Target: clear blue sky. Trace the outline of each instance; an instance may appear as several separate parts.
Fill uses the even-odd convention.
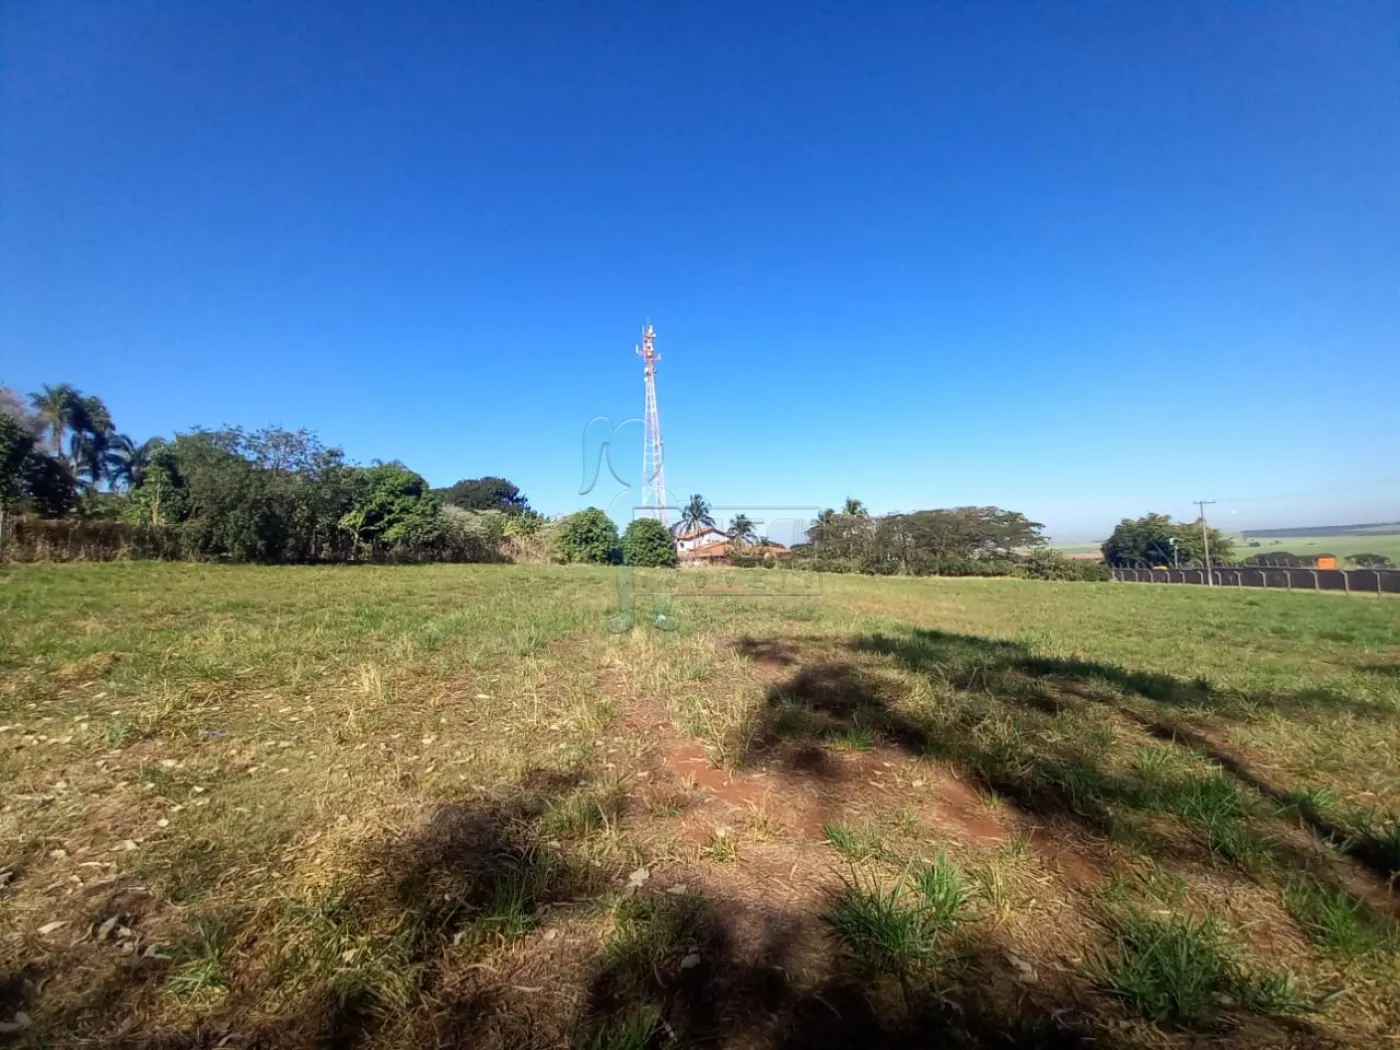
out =
[[[1230,524],[1286,524],[1400,517],[1400,5],[1380,2],[1162,3],[344,3],[7,0],[0,13],[0,382],[26,390],[61,380],[106,398],[121,429],[139,438],[200,424],[308,426],[358,460],[401,458],[437,485],[492,472],[513,478],[546,513],[579,507],[581,433],[590,416],[641,413],[641,368],[631,349],[647,315],[658,329],[660,402],[671,490],[726,504],[828,505],[856,495],[877,511],[988,502],[1027,512],[1062,538],[1101,535],[1119,517],[1157,510],[1190,517],[1190,499],[1217,496]]]

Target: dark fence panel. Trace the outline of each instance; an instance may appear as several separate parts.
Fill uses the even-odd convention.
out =
[[[1335,570],[1300,568],[1272,568],[1243,566],[1211,569],[1211,579],[1216,586],[1339,591],[1364,594],[1400,594],[1400,569],[1392,570],[1361,569],[1355,570]],[[1114,579],[1127,582],[1205,584],[1205,571],[1201,569],[1115,569],[1111,570]]]

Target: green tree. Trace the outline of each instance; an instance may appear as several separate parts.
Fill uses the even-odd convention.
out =
[[[460,480],[450,487],[432,491],[445,503],[469,510],[497,510],[510,515],[523,514],[528,508],[528,500],[518,487],[505,478],[489,476],[480,478]]]
[[[543,515],[527,507],[518,514],[510,515],[503,525],[503,536],[533,536],[540,532],[548,523],[548,519]]]
[[[74,426],[76,416],[81,410],[81,399],[75,388],[65,382],[54,385],[46,385],[38,392],[30,395],[30,403],[38,418],[41,430],[37,436],[42,439],[47,434],[50,449],[54,455],[62,456],[64,452],[64,437]]]
[[[1360,568],[1372,568],[1377,569],[1394,567],[1391,558],[1383,554],[1364,552],[1351,555],[1348,559],[1356,566]]]
[[[1113,566],[1173,565],[1176,554],[1174,548],[1180,541],[1181,525],[1165,514],[1149,513],[1138,519],[1123,519],[1101,547],[1105,561]]]
[[[75,480],[65,461],[60,457],[47,454],[36,446],[23,463],[20,484],[20,497],[24,504],[38,516],[48,518],[61,517],[71,512],[78,503],[78,492]]]
[[[679,530],[682,535],[699,531],[705,528],[713,528],[715,524],[710,505],[700,494],[693,494],[682,512]]]
[[[95,487],[104,479],[108,450],[113,430],[110,413],[102,399],[94,396],[81,396],[74,391],[75,397],[70,420],[70,462],[76,477],[84,478],[90,486]]]
[[[1099,582],[1112,580],[1112,576],[1107,565],[1103,561],[1086,559],[1071,559],[1056,551],[1041,549],[1030,554],[1021,565],[1021,574],[1032,579]]]
[[[139,521],[159,526],[172,526],[185,519],[187,508],[187,485],[180,471],[176,450],[163,442],[153,448],[131,491],[131,507]]]
[[[757,534],[752,521],[747,515],[740,513],[731,520],[728,532],[730,538],[737,546],[746,546],[757,541]]]
[[[1193,523],[1176,522],[1169,515],[1150,513],[1140,518],[1122,520],[1102,546],[1105,561],[1112,566],[1127,567],[1161,565],[1173,566],[1178,559],[1182,566],[1202,566],[1205,562],[1205,545],[1200,520]],[[1235,543],[1217,528],[1208,529],[1211,564],[1227,564],[1234,560]]]
[[[124,488],[130,491],[141,487],[145,473],[158,449],[166,447],[167,443],[163,437],[154,437],[138,445],[127,434],[113,434],[106,455],[106,475],[113,486]]]
[[[356,485],[359,495],[352,509],[341,518],[340,524],[364,551],[376,553],[400,548],[424,550],[445,539],[447,529],[441,519],[439,502],[428,490],[426,483],[419,475],[400,464],[392,463],[363,468],[357,474]]]
[[[3,557],[6,517],[10,508],[19,498],[24,465],[30,456],[35,444],[35,436],[21,421],[7,412],[0,412],[0,557]]]
[[[642,567],[674,566],[677,561],[676,541],[670,531],[658,520],[651,518],[638,518],[629,523],[621,541],[623,564]]]
[[[568,516],[560,525],[558,542],[561,553],[567,562],[608,563],[616,562],[620,557],[618,532],[614,523],[601,509],[591,507]]]
[[[232,428],[179,434],[170,448],[175,458],[171,481],[183,485],[182,498],[177,501],[185,547],[194,555],[252,561],[308,561],[350,557],[361,550],[351,532],[340,527],[341,520],[363,499],[366,486],[358,480],[359,469],[346,466],[340,450],[323,446],[310,432],[271,428],[251,432]]]

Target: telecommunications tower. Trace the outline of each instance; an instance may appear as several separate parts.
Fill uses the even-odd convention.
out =
[[[654,329],[648,321],[642,332],[642,344],[635,349],[644,362],[645,386],[645,404],[643,446],[642,500],[643,514],[654,517],[664,525],[669,526],[663,464],[663,446],[659,422],[655,384],[656,363],[660,358],[654,347]]]

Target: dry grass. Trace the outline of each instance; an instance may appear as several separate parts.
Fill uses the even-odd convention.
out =
[[[0,1025],[23,1045],[425,1046],[914,1045],[929,1037],[978,1044],[1188,1045],[1203,1037],[1244,1046],[1316,1041],[1372,1047],[1400,1027],[1393,876],[1400,867],[1400,636],[1390,603],[1311,596],[987,581],[824,579],[821,598],[722,596],[676,600],[677,632],[606,633],[614,584],[607,570],[509,567],[236,568],[135,564],[0,569]]]

